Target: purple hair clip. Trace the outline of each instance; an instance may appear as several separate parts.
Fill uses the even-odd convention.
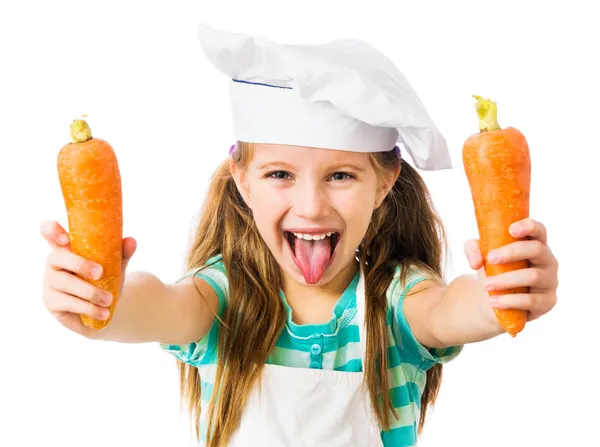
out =
[[[230,156],[235,148],[235,144],[231,146],[229,150],[229,154]]]

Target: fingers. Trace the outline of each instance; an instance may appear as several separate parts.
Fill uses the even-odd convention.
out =
[[[102,274],[102,266],[72,253],[67,250],[55,250],[49,255],[48,262],[55,270],[65,270],[82,275],[91,279],[99,279]],[[60,248],[69,242],[67,234],[57,222],[45,222],[42,226],[41,233],[51,246],[55,248]],[[123,267],[124,269],[136,250],[138,244],[134,238],[128,237],[123,239]]]
[[[499,264],[522,260],[528,260],[532,264],[542,266],[552,265],[555,261],[553,254],[547,245],[538,240],[524,240],[511,243],[489,252],[487,258],[488,262],[492,264]]]
[[[483,257],[481,253],[478,240],[473,239],[466,242],[464,246],[464,251],[470,266],[473,270],[478,270],[483,267]]]
[[[555,276],[548,273],[546,270],[532,267],[503,273],[493,276],[487,278],[484,283],[484,290],[488,291],[495,291],[515,288],[520,287],[529,287],[538,290],[549,290],[556,289],[557,285]]]
[[[48,293],[46,300],[46,306],[50,312],[60,319],[64,318],[67,313],[70,313],[80,315],[86,315],[97,320],[104,320],[108,318],[110,314],[109,310],[93,303],[69,294],[57,290],[53,290]]]
[[[520,221],[513,223],[509,228],[510,234],[514,237],[520,238],[529,237],[538,241],[543,244],[547,244],[547,231],[545,227],[542,223],[537,221],[530,218],[527,218]]]
[[[113,301],[112,295],[87,281],[100,279],[103,274],[103,266],[72,252],[69,246],[70,241],[68,233],[56,221],[47,221],[41,225],[40,232],[53,249],[48,257],[44,283],[43,299],[47,308],[65,327],[83,335],[90,335],[93,331],[82,324],[80,315],[85,315],[96,320],[105,320],[109,318],[111,312],[107,308]],[[124,238],[123,243],[123,252],[124,268],[136,249],[136,241],[132,238]]]
[[[48,265],[55,270],[65,270],[92,279],[99,279],[102,275],[102,266],[86,259],[67,250],[62,250],[53,250],[48,257]]]
[[[56,272],[48,278],[48,286],[53,290],[64,293],[88,301],[97,305],[105,307],[109,306],[112,301],[112,295],[108,292],[101,289],[93,285],[70,273],[63,271]]]
[[[542,293],[525,293],[521,294],[514,294],[498,295],[490,297],[490,305],[495,308],[500,309],[517,309],[527,311],[530,313],[530,320],[536,319],[540,316],[545,314],[551,310],[557,303],[557,298],[555,294],[550,296]]]
[[[54,248],[64,246],[70,242],[68,233],[65,230],[58,222],[54,221],[46,221],[41,224],[40,229],[41,234],[48,243]]]

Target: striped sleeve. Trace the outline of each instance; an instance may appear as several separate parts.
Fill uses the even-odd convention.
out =
[[[180,361],[197,366],[217,363],[216,354],[217,345],[218,343],[219,321],[215,318],[211,327],[207,334],[201,339],[191,343],[182,345],[164,344],[159,344],[160,348],[176,357]],[[188,277],[194,276],[207,282],[215,292],[218,298],[218,311],[217,315],[221,318],[225,310],[229,289],[227,277],[224,265],[219,255],[210,259],[201,270],[197,269],[188,272],[177,281],[178,282]]]
[[[445,348],[429,348],[420,343],[415,336],[409,324],[404,312],[404,306],[405,298],[413,286],[424,280],[428,279],[428,277],[412,267],[404,283],[400,284],[400,280],[399,271],[395,276],[390,287],[390,293],[391,305],[393,310],[394,320],[392,324],[392,330],[399,353],[404,358],[403,360],[416,366],[420,369],[427,370],[437,363],[446,363],[456,358],[462,350],[463,346],[452,346]]]

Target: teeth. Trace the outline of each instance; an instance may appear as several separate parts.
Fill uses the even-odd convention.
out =
[[[299,233],[293,233],[296,237],[301,239],[308,240],[321,240],[325,238],[326,237],[330,237],[335,232],[330,232],[328,233],[311,235],[307,234]]]

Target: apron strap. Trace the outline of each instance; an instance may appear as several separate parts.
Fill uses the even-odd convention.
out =
[[[364,272],[359,263],[359,279],[356,291],[356,295],[357,313],[356,317],[359,330],[359,339],[361,355],[361,359],[364,372],[364,367],[366,355],[366,328],[365,313],[366,301],[364,281]]]

